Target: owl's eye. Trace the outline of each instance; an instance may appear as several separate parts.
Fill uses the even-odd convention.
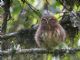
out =
[[[45,23],[47,23],[47,19],[46,18],[42,18],[42,22]]]
[[[54,18],[49,18],[48,20],[51,22],[56,22],[56,19]]]
[[[42,21],[47,21],[47,19],[46,18],[42,18]]]

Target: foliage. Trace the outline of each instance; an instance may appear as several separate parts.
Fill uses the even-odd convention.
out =
[[[44,2],[46,2],[46,0],[12,0],[14,1],[10,0],[11,1],[10,10],[11,15],[11,19],[9,19],[7,25],[7,30],[6,28],[7,33],[14,32],[18,31],[22,29],[28,29],[32,28],[33,25],[41,23],[40,22],[40,18],[42,15],[44,8],[43,10],[44,6]],[[58,21],[61,21],[64,17],[63,18],[64,14],[63,16],[65,10],[66,10],[68,11],[65,11],[69,13],[67,14],[70,18],[71,16],[70,15],[71,11],[74,11],[76,15],[77,16],[75,20],[78,18],[78,21],[79,23],[80,21],[79,17],[80,19],[80,8],[79,4],[80,6],[80,1],[78,0],[65,0],[67,1],[59,0],[48,0],[49,4],[49,8],[48,9],[51,14],[56,17]],[[75,47],[80,48],[80,46],[78,46],[78,40],[80,39],[80,35],[79,31],[80,31],[80,25],[78,22],[79,25],[78,24],[79,29],[78,33],[77,31],[78,34],[75,34],[74,37],[74,45],[72,46],[69,47]],[[3,6],[0,5],[0,26],[2,25],[5,11],[4,10]],[[71,60],[72,58],[71,59],[72,56],[67,54],[66,56],[66,54],[63,56],[61,56],[62,60]],[[71,42],[69,36],[68,36],[66,41],[67,45],[70,45]],[[80,57],[80,53],[79,55],[80,51],[79,53],[75,53],[75,55],[77,55],[78,59]],[[69,19],[65,17],[65,20],[69,21],[67,20],[71,20]],[[49,57],[48,60],[52,59],[51,58],[51,56],[47,56]],[[75,33],[72,32],[71,34],[73,35]],[[62,3],[66,2],[65,5]],[[3,17],[3,18],[1,18],[2,15]],[[69,23],[71,24],[74,22]],[[70,30],[68,29],[70,28],[65,28],[67,29]],[[72,25],[68,26],[70,27]],[[70,33],[72,31],[71,29]],[[26,44],[25,41],[24,43]],[[75,18],[74,16],[73,18]],[[65,25],[64,23],[63,25]],[[20,37],[22,37],[21,35]],[[13,38],[12,40],[14,40]]]

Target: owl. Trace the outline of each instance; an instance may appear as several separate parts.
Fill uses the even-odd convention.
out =
[[[66,34],[65,31],[61,25],[60,25],[55,17],[50,15],[45,15],[41,17],[41,21],[35,34],[35,38],[34,36],[37,46],[43,48],[52,49],[59,45],[60,43],[64,42],[66,38]]]

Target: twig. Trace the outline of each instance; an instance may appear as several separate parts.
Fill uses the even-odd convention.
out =
[[[29,9],[30,7],[33,11],[34,12],[40,17],[41,17],[41,14],[39,10],[38,10],[34,7],[27,1],[24,2],[29,6]],[[39,13],[39,14],[38,15],[38,13]]]

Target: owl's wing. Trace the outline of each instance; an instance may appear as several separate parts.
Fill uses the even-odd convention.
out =
[[[58,25],[59,28],[57,28],[58,34],[59,32],[61,39],[62,37],[62,41],[64,41],[66,38],[66,33],[62,26],[59,24]]]
[[[35,34],[35,38],[34,36],[37,46],[38,44],[38,47],[40,47],[40,43],[42,31],[41,30],[41,26],[39,26]]]

